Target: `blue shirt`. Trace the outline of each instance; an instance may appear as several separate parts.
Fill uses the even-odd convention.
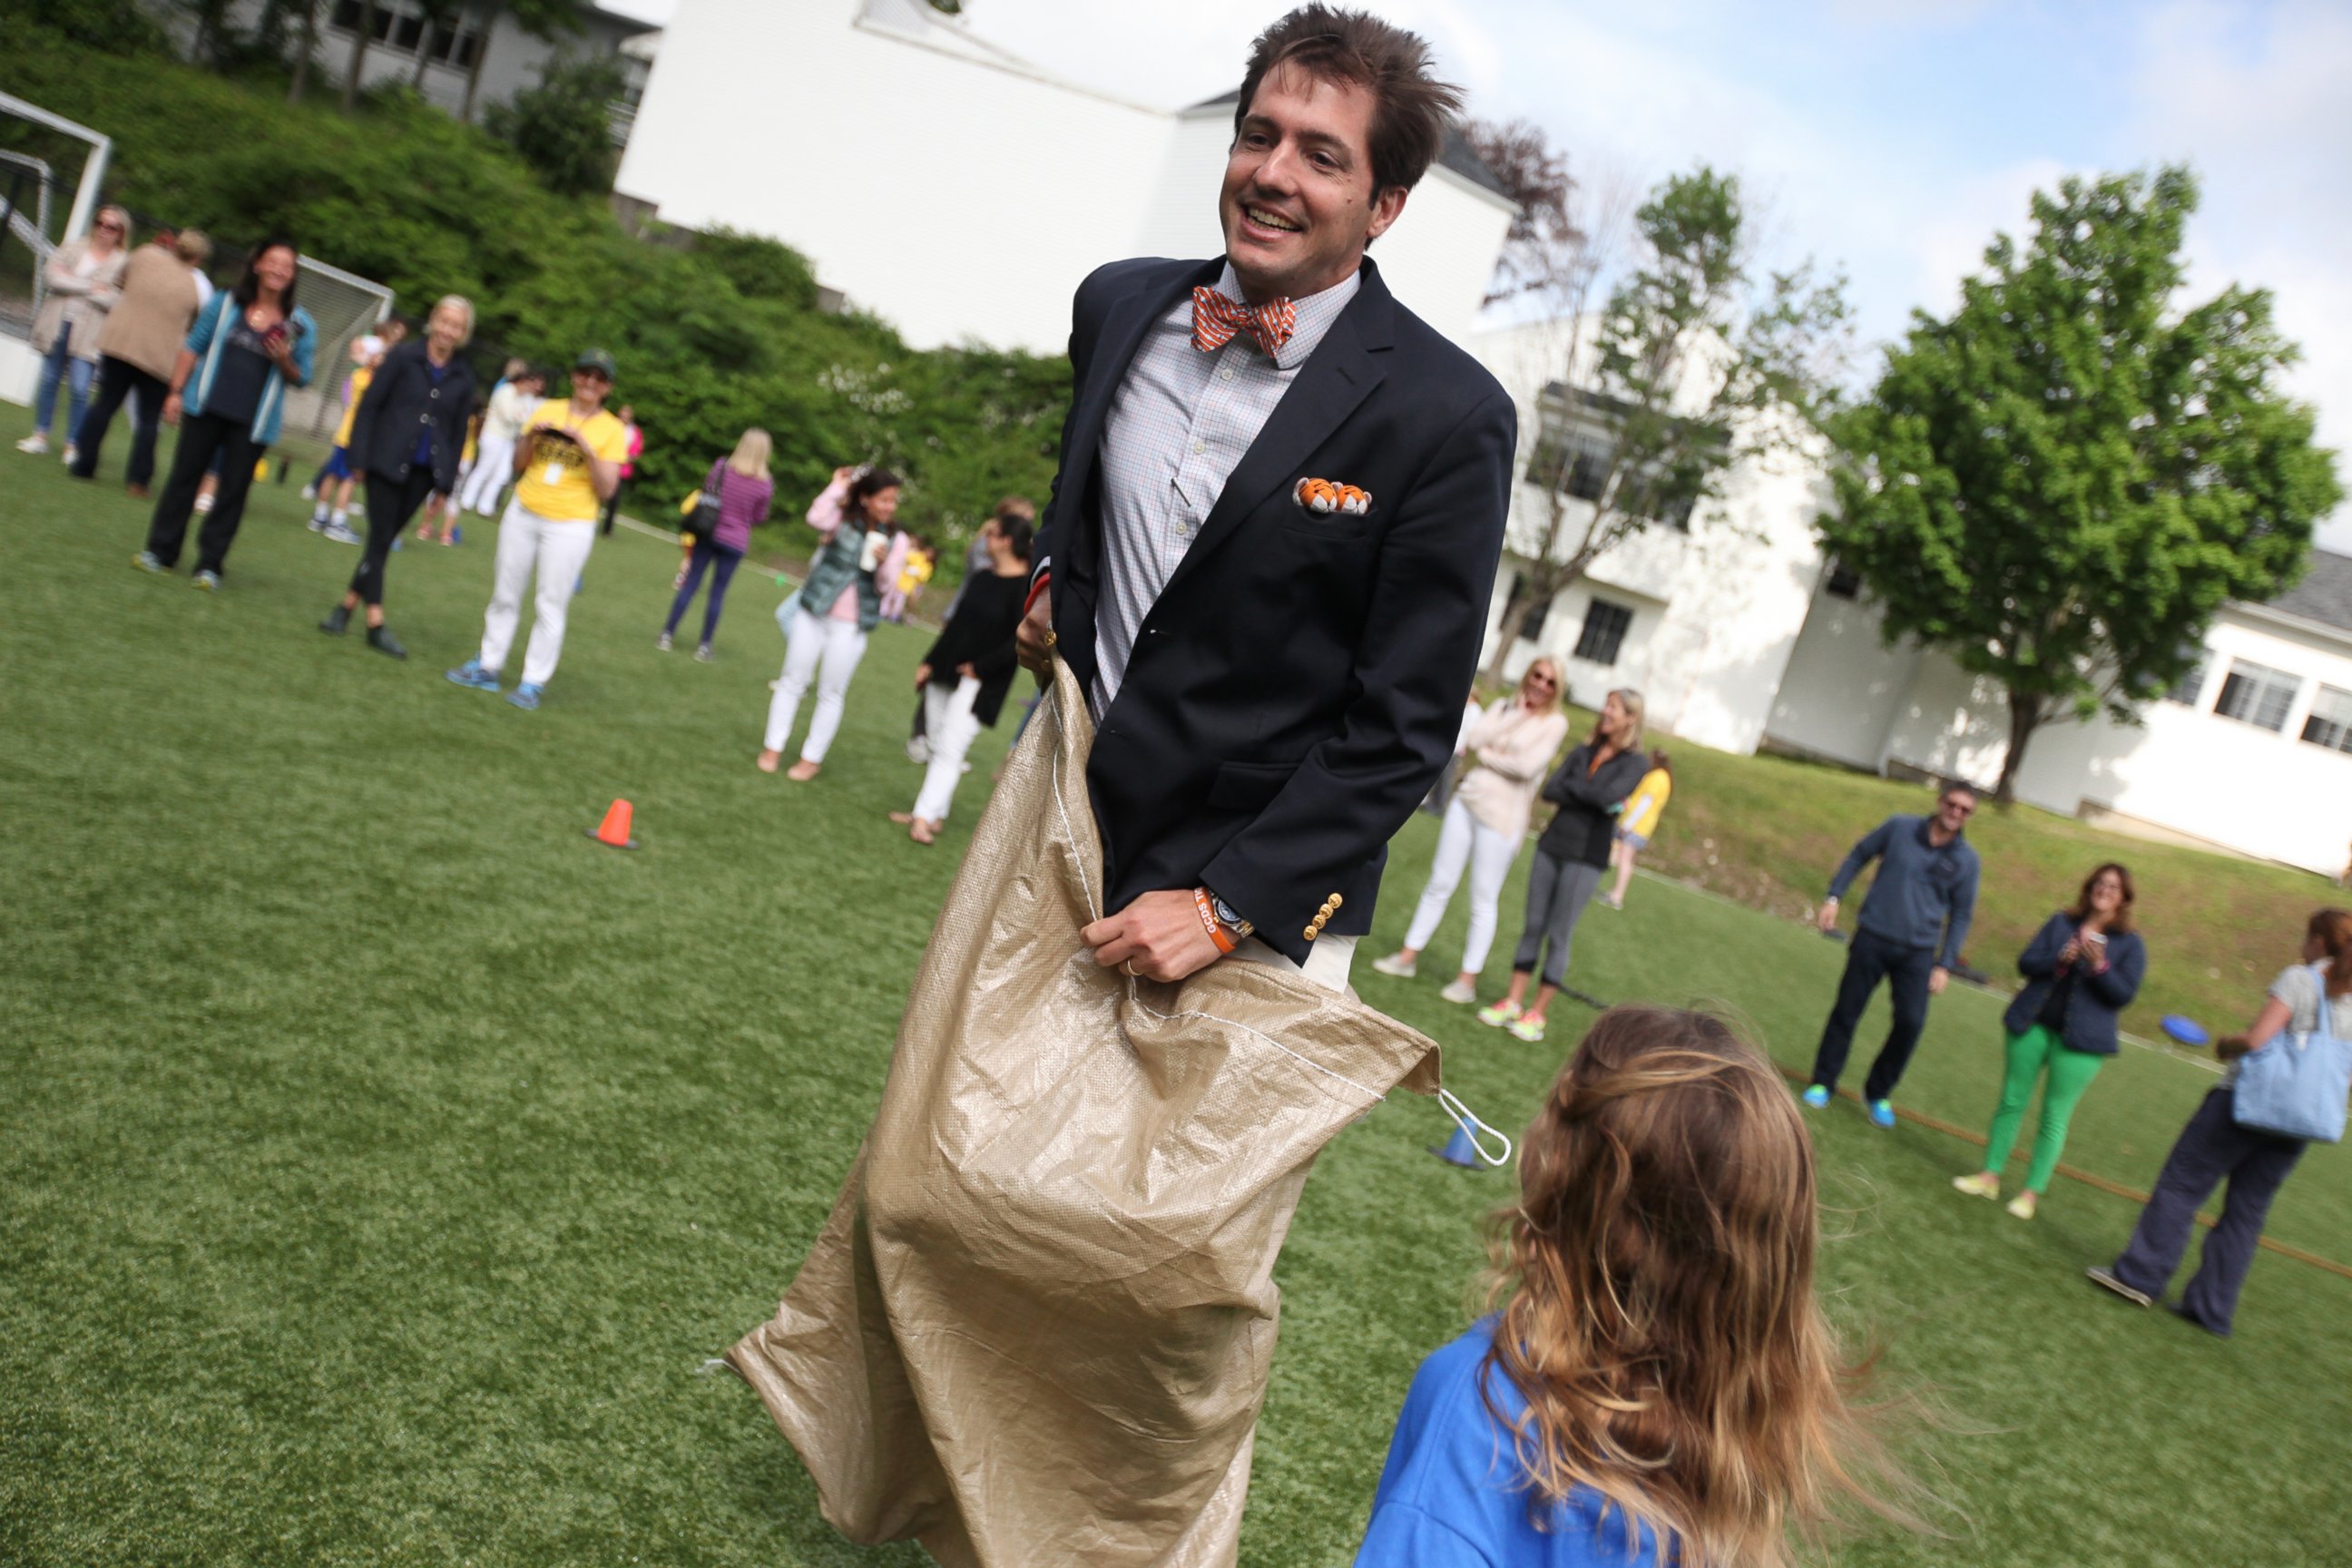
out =
[[[1828,890],[1831,898],[1841,898],[1864,865],[1874,858],[1883,860],[1857,921],[1859,929],[1893,944],[1911,948],[1939,948],[1937,964],[1948,970],[1958,965],[1971,922],[1979,878],[1979,857],[1962,834],[1939,847],[1931,842],[1927,816],[1896,816],[1887,819],[1854,846],[1832,879]]]
[[[1489,1317],[1425,1360],[1413,1379],[1394,1433],[1357,1568],[1659,1568],[1654,1535],[1643,1527],[1635,1550],[1622,1510],[1604,1507],[1600,1494],[1582,1489],[1551,1510],[1543,1529],[1537,1529],[1510,1431],[1495,1421],[1478,1387],[1483,1370],[1497,1407],[1513,1419],[1524,1414],[1527,1402],[1506,1373],[1485,1369],[1495,1321]]]

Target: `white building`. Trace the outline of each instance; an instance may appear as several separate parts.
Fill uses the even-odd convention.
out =
[[[1232,98],[1171,111],[1109,89],[1061,79],[986,43],[919,0],[679,0],[636,114],[615,190],[673,225],[698,229],[722,226],[776,237],[810,257],[821,283],[889,321],[919,348],[972,340],[1052,354],[1066,346],[1072,292],[1096,266],[1134,256],[1213,257],[1223,248],[1215,204],[1234,117]],[[1373,252],[1398,299],[1442,332],[1467,341],[1514,208],[1465,143],[1454,138]]]
[[[1677,524],[1664,521],[1600,557],[1580,581],[1525,619],[1505,666],[1514,675],[1541,650],[1562,660],[1573,699],[1590,708],[1617,686],[1643,690],[1653,724],[1682,740],[1744,754],[1766,748],[1900,776],[1990,781],[1999,774],[2007,739],[2006,702],[1997,684],[1969,676],[1939,652],[1880,644],[1880,615],[1821,556],[1811,524],[1832,494],[1817,461],[1791,458],[1777,468],[1742,464],[1730,473],[1725,499]],[[2352,556],[2319,550],[2303,584],[2268,605],[2228,605],[2210,630],[2202,667],[2132,726],[2102,719],[2046,724],[2033,738],[2015,786],[2021,801],[2055,812],[2189,839],[2335,875],[2352,855]],[[1518,401],[1522,477],[1537,445],[1570,408],[1556,326],[1487,333],[1473,345]],[[1545,492],[1525,480],[1516,488],[1511,542],[1523,550],[1539,546]],[[1489,652],[1517,567],[1507,556],[1495,592]]]

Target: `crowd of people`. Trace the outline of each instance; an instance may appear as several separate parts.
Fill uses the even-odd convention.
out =
[[[1466,874],[1470,928],[1444,1000],[1475,1004],[1507,880],[1543,805],[1507,990],[1475,1016],[1523,1043],[1544,1041],[1587,907],[1619,908],[1674,787],[1669,758],[1645,743],[1642,694],[1616,689],[1571,748],[1562,668],[1541,658],[1491,707],[1463,709],[1499,562],[1516,449],[1516,413],[1492,375],[1393,300],[1364,248],[1396,219],[1459,105],[1418,37],[1366,16],[1308,4],[1265,32],[1244,76],[1220,205],[1223,257],[1113,264],[1082,286],[1073,310],[1074,402],[1047,516],[1009,497],[983,528],[955,601],[915,674],[920,789],[897,820],[919,845],[938,839],[979,730],[999,721],[1019,668],[1063,672],[1094,723],[1087,777],[1102,862],[1082,941],[1097,973],[1171,987],[1227,958],[1284,973],[1314,999],[1345,992],[1393,835],[1450,764],[1436,858],[1401,948],[1374,969],[1410,980]],[[1635,1005],[1604,1010],[1560,1067],[1519,1150],[1517,1197],[1497,1218],[1496,1310],[1424,1361],[1402,1403],[1359,1563],[1780,1563],[1841,1497],[1904,1521],[1908,1487],[1872,1438],[1815,1290],[1817,1168],[1804,1116],[1830,1106],[1866,1004],[1885,982],[1895,1021],[1862,1089],[1871,1121],[1894,1127],[1893,1094],[1970,931],[1980,868],[1965,833],[1977,796],[1956,784],[1927,815],[1893,816],[1858,842],[1829,881],[1822,929],[1864,867],[1877,862],[1806,1089],[1792,1097],[1760,1048],[1717,1016]],[[383,617],[388,559],[420,510],[500,517],[479,647],[446,679],[534,710],[560,666],[569,605],[644,447],[603,349],[579,353],[559,396],[544,373],[513,363],[485,395],[465,357],[474,308],[446,297],[412,340],[356,342],[335,457],[315,484],[317,527],[362,552],[320,628],[404,658]],[[125,397],[140,411],[130,482],[140,495],[158,423],[181,433],[137,565],[173,572],[208,474],[218,486],[199,533],[194,582],[219,588],[257,466],[320,360],[290,241],[257,246],[234,288],[203,300],[190,236],[131,252],[128,218],[115,209],[51,259],[33,452],[47,451],[61,388],[80,478]],[[2068,1126],[2147,972],[2126,868],[2099,866],[2025,949],[1984,1167],[1954,1184],[1994,1198],[2036,1083],[2047,1082],[2017,1215],[2032,1218],[2057,1167]],[[920,595],[933,552],[898,525],[904,481],[883,467],[841,466],[805,512],[820,545],[777,618],[786,642],[756,766],[805,784],[824,769],[871,634]],[[2093,1279],[2145,1306],[2176,1268],[2197,1204],[2227,1180],[2225,1212],[2179,1310],[2226,1335],[2265,1210],[2305,1143],[2233,1114],[2233,1075],[2184,1130],[2127,1248]],[[697,658],[710,658],[729,586],[775,499],[768,434],[747,429],[680,508],[685,542],[659,649],[706,591]],[[2222,1043],[2240,1062],[2319,1028],[2352,983],[2352,914],[2322,910],[2250,1028]],[[1197,1524],[1151,1494],[1169,1447],[1145,1433],[1120,1483],[1145,1500],[1134,1530],[1190,1538]],[[985,1500],[940,1479],[916,1507],[885,1509],[874,1539]],[[1330,1087],[1282,1068],[1238,1093],[1328,1095]],[[1006,1451],[990,1485],[1016,1489],[1039,1457]],[[512,689],[505,677],[529,595],[533,622]],[[886,1334],[829,1353],[886,1357]]]

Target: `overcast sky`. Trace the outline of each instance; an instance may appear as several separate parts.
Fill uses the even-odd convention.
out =
[[[2204,204],[2189,232],[2192,298],[2233,280],[2273,289],[2283,329],[2307,351],[2292,385],[2320,408],[2322,439],[2342,451],[2352,445],[2352,2],[2325,0],[1358,0],[1426,36],[1480,118],[1537,121],[1585,177],[1648,183],[1701,159],[1738,174],[1769,205],[1772,260],[1810,255],[1847,270],[1865,337],[1895,337],[1914,307],[1944,311],[1995,229],[2022,230],[2028,193],[2065,174],[2188,161],[2204,180]],[[1231,90],[1252,36],[1285,8],[1282,0],[966,0],[971,28],[1047,68],[1171,108]],[[605,0],[656,22],[693,0]],[[2352,552],[2352,506],[2323,530],[2323,543]]]

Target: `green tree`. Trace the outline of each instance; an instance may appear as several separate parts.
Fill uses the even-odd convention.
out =
[[[617,155],[611,131],[611,105],[625,89],[624,68],[611,55],[554,59],[546,67],[539,86],[518,92],[509,103],[492,106],[484,123],[492,135],[510,144],[556,194],[566,195],[601,195],[610,190]]]
[[[2008,802],[2032,738],[2044,723],[2106,712],[2123,722],[2188,671],[2214,613],[2227,599],[2264,600],[2291,584],[2306,564],[2314,523],[2341,499],[2332,453],[2313,445],[2314,412],[2280,391],[2280,374],[2299,354],[2273,328],[2268,291],[2229,286],[2209,300],[2176,312],[2183,230],[2199,195],[2190,172],[2170,166],[2156,174],[2064,181],[2056,195],[2035,194],[2028,244],[1998,235],[1948,321],[1919,314],[1868,399],[1834,422],[1836,507],[1817,523],[1823,545],[1856,573],[1884,611],[1883,637],[1932,645],[2007,692],[2009,739],[1995,796]]]
[[[1537,265],[1561,312],[1538,338],[1548,357],[1538,437],[1518,493],[1535,492],[1535,505],[1514,507],[1506,547],[1521,565],[1508,595],[1488,676],[1498,677],[1524,616],[1580,579],[1604,552],[1659,522],[1688,528],[1697,509],[1717,498],[1734,466],[1802,445],[1832,405],[1850,339],[1843,278],[1818,280],[1811,265],[1756,278],[1748,218],[1738,178],[1704,167],[1664,181],[1633,214],[1633,255],[1596,320],[1587,323],[1581,303],[1604,266],[1612,221],[1562,223],[1559,255]]]

